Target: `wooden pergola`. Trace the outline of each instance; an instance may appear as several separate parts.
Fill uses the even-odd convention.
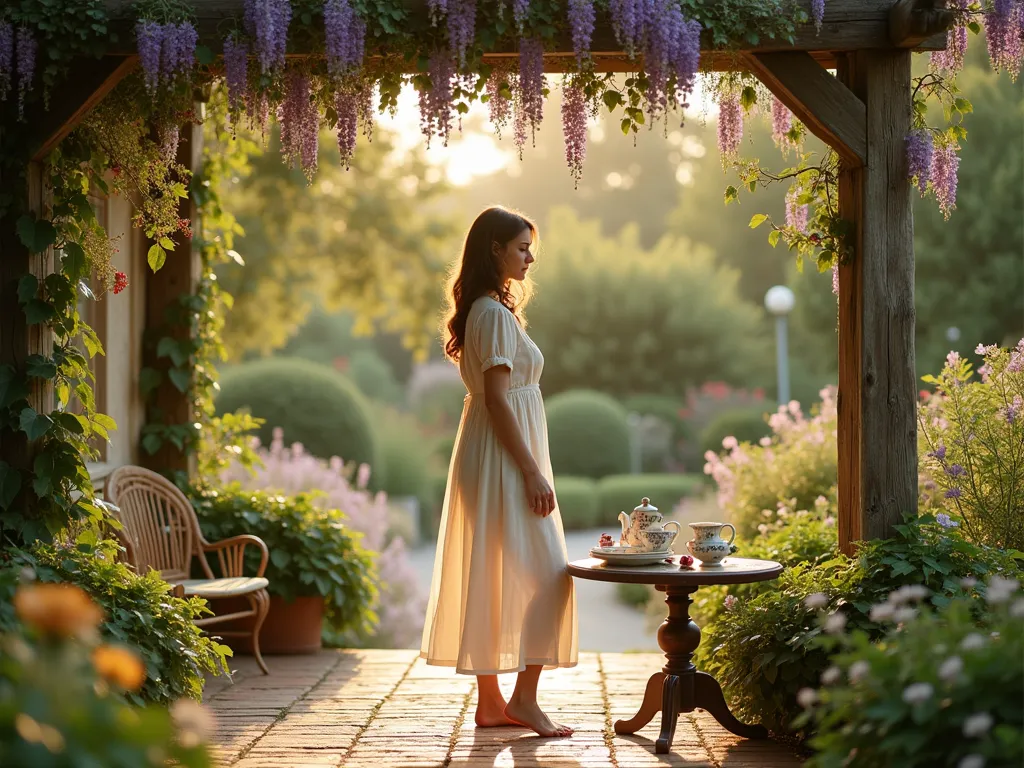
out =
[[[915,512],[918,500],[913,223],[904,141],[911,128],[911,51],[943,49],[952,17],[941,0],[828,0],[820,32],[808,23],[799,30],[793,44],[771,41],[726,52],[708,49],[702,52],[703,67],[718,70],[742,69],[753,73],[819,138],[835,149],[841,158],[840,214],[854,225],[853,258],[839,268],[839,540],[848,553],[854,540],[887,537],[904,513]],[[29,209],[40,214],[44,206],[43,165],[46,156],[121,79],[138,65],[135,52],[126,48],[97,60],[82,61],[71,78],[54,90],[48,110],[26,114],[34,140],[27,170]],[[0,362],[23,370],[26,356],[49,348],[36,327],[27,327],[16,294],[17,279],[29,272],[45,276],[52,268],[52,255],[30,255],[15,233],[14,217],[0,221]],[[147,316],[158,317],[166,305],[192,284],[193,264],[186,258],[171,258],[147,290]],[[224,20],[241,16],[243,0],[193,0],[201,45],[221,51]],[[591,46],[598,69],[605,71],[636,71],[638,64],[623,55],[610,28],[597,29]],[[132,21],[115,21],[131,6],[130,0],[107,0],[121,45],[132,45]],[[0,458],[24,466],[28,448],[24,438],[7,434],[0,445]],[[564,71],[573,54],[567,38],[544,57],[548,72]],[[168,388],[159,392],[164,410],[188,413],[188,397]],[[178,158],[194,168],[198,158],[195,141],[186,132]],[[491,51],[484,59],[516,56],[514,49]],[[40,407],[53,397],[47,392],[35,392]],[[423,0],[406,0],[410,7],[424,5]],[[311,53],[300,49],[288,51],[297,57]],[[800,0],[809,14],[811,0]],[[165,463],[182,464],[166,456]]]

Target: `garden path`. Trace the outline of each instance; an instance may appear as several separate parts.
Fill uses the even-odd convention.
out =
[[[699,712],[681,716],[671,754],[653,754],[660,717],[634,736],[616,736],[612,730],[614,720],[632,715],[639,706],[648,676],[663,665],[661,654],[583,653],[578,667],[545,673],[541,681],[541,702],[557,719],[576,726],[572,739],[540,739],[522,728],[476,729],[473,723],[474,679],[424,664],[413,650],[326,650],[316,655],[267,658],[272,675],[262,676],[248,655],[234,659],[235,683],[216,678],[208,683],[205,700],[217,719],[216,745],[220,765],[236,768],[313,768],[421,768],[454,766],[464,768],[642,768],[646,766],[686,766],[690,768],[797,768],[801,762],[787,746],[773,742],[744,741],[722,729],[707,713]],[[502,687],[513,685],[514,677],[506,675]]]

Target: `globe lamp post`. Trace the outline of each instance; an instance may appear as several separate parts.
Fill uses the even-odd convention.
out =
[[[778,399],[780,404],[787,404],[791,398],[790,393],[788,347],[788,336],[787,319],[795,304],[795,298],[791,289],[783,285],[778,285],[771,288],[766,292],[764,303],[767,310],[775,317],[777,357],[777,383]]]

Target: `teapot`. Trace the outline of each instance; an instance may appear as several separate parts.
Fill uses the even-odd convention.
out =
[[[649,498],[644,497],[640,505],[634,508],[632,515],[621,511],[618,517],[622,530],[620,543],[646,550],[659,550],[668,546],[680,529],[679,523],[672,521],[662,526],[663,516],[656,507],[652,506]],[[675,526],[675,531],[670,538],[665,536],[666,530],[669,526]]]

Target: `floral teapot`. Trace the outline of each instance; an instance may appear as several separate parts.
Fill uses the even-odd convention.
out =
[[[619,543],[648,550],[660,550],[669,546],[681,528],[677,522],[670,521],[662,526],[663,516],[658,509],[650,504],[650,499],[646,497],[641,500],[641,505],[634,508],[631,515],[621,511],[617,519],[621,522],[622,533]],[[670,526],[675,526],[675,532],[666,529]]]

